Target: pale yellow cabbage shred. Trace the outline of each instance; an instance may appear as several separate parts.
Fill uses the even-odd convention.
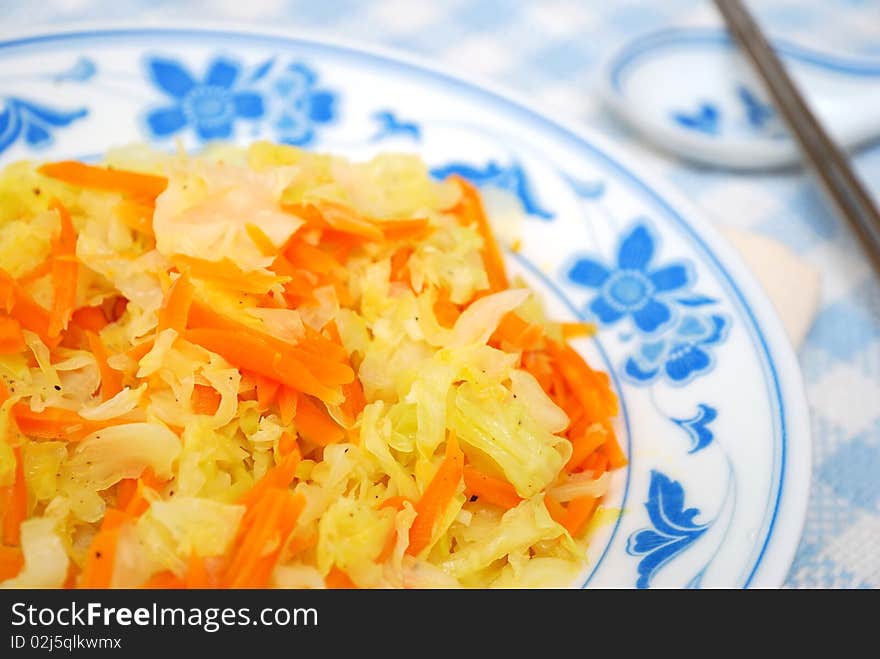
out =
[[[385,154],[364,163],[261,142],[246,149],[220,144],[199,157],[161,154],[141,145],[108,153],[108,165],[169,176],[170,186],[156,203],[156,245],[127,226],[117,211],[118,195],[72,188],[37,174],[32,163],[13,164],[0,174],[0,265],[17,278],[43,262],[60,223],[46,201],[57,196],[71,212],[78,235],[79,282],[77,306],[98,304],[121,293],[130,301],[122,317],[101,331],[112,365],[140,384],[103,403],[97,394],[98,366],[89,351],[57,348],[51,358],[37,335],[27,336],[36,366],[24,354],[0,356],[0,373],[12,396],[0,409],[0,431],[21,444],[28,489],[28,518],[21,531],[26,568],[4,585],[61,586],[70,561],[81,565],[106,508],[115,502],[115,484],[149,469],[170,481],[159,491],[148,491],[153,506],[121,532],[112,585],[136,586],[165,569],[182,576],[191,553],[210,556],[227,552],[244,509],[236,500],[278,461],[278,442],[284,432],[297,432],[274,414],[260,414],[255,401],[237,399],[246,384],[237,370],[217,355],[164,333],[138,364],[125,353],[155,329],[173,253],[208,259],[229,258],[245,271],[262,272],[269,262],[246,238],[245,223],[255,222],[278,247],[303,223],[280,208],[281,203],[339,202],[367,216],[389,219],[427,217],[434,231],[413,243],[409,267],[412,286],[390,281],[390,258],[399,244],[366,241],[347,263],[351,304],[341,307],[334,295],[325,294],[318,305],[284,313],[259,310],[248,294],[234,295],[197,280],[197,293],[218,309],[288,340],[334,319],[369,402],[342,443],[305,455],[292,488],[307,501],[292,538],[317,534],[317,544],[276,567],[276,586],[315,587],[335,564],[360,587],[567,586],[583,566],[584,551],[548,513],[542,496],[550,487],[567,487],[560,475],[572,445],[559,435],[568,421],[529,374],[517,370],[518,357],[486,345],[503,314],[518,309],[533,317],[536,302],[524,288],[503,292],[473,303],[452,330],[440,326],[432,311],[439,287],[447,289],[453,302],[465,302],[489,285],[479,252],[483,242],[475,227],[462,227],[448,211],[459,199],[457,185],[432,181],[423,162],[413,155]],[[410,502],[398,511],[378,504],[398,494],[417,502],[439,466],[450,431],[455,433],[469,463],[511,482],[524,501],[510,512],[465,499],[463,483],[434,531],[433,543],[416,558],[405,554],[415,512]],[[21,400],[36,410],[58,406],[119,423],[74,443],[15,437],[8,410]],[[222,396],[215,415],[194,415],[188,401],[196,384],[211,384]],[[0,486],[11,484],[15,459],[9,441],[0,442]],[[47,278],[34,284],[33,297],[48,306],[52,290]],[[396,538],[386,561],[376,563],[391,536]]]

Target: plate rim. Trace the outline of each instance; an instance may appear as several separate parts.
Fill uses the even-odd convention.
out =
[[[812,464],[812,447],[809,409],[799,362],[772,303],[741,257],[697,205],[661,178],[651,166],[637,162],[625,144],[619,144],[596,129],[554,112],[498,84],[472,74],[461,74],[415,55],[392,48],[364,43],[354,39],[341,39],[316,30],[305,32],[293,29],[270,28],[249,22],[216,21],[146,20],[136,25],[130,21],[71,21],[62,26],[45,23],[21,30],[0,29],[0,50],[48,41],[125,33],[142,34],[157,31],[171,34],[198,33],[206,36],[278,39],[331,48],[408,68],[455,84],[469,91],[487,95],[540,126],[567,133],[633,179],[681,220],[682,225],[716,263],[722,277],[728,280],[759,336],[767,359],[777,372],[775,381],[782,407],[780,419],[784,427],[780,479],[770,528],[756,562],[742,588],[781,588],[790,569],[803,532],[809,500]]]

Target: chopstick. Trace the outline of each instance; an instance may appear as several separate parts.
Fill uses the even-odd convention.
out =
[[[812,113],[758,26],[740,0],[714,0],[730,32],[745,53],[762,80],[777,110],[795,138],[805,159],[812,169],[830,200],[843,218],[849,222],[876,271],[880,276],[880,211],[849,164],[847,158],[831,139]]]

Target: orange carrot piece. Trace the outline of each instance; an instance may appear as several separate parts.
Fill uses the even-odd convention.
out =
[[[50,324],[50,315],[48,311],[37,303],[19,286],[13,284],[13,300],[11,316],[17,319],[22,328],[36,333],[48,347],[53,348],[60,342],[60,335],[50,336],[49,332]]]
[[[2,268],[0,268],[0,311],[10,313],[15,305],[18,286],[15,279],[7,272]]]
[[[299,452],[298,444],[294,435],[288,432],[284,432],[279,440],[278,447],[278,454],[282,457],[286,457],[295,451]]]
[[[585,462],[583,467],[584,471],[591,471],[596,479],[608,470],[609,460],[603,451],[595,451]]]
[[[283,284],[285,279],[276,275],[258,272],[245,272],[232,260],[224,257],[218,261],[211,261],[179,254],[175,254],[170,259],[179,270],[189,269],[192,278],[212,281],[223,287],[235,291],[257,294],[265,293],[276,284]]]
[[[117,205],[114,210],[118,218],[130,228],[135,231],[150,237],[154,237],[153,221],[154,213],[153,203],[141,203],[137,200],[126,199]]]
[[[509,286],[502,254],[495,239],[482,205],[479,193],[471,183],[456,174],[450,177],[458,184],[462,192],[462,197],[458,207],[458,216],[463,224],[467,225],[475,223],[484,242],[482,256],[487,273],[491,291],[499,291],[509,288]]]
[[[552,519],[561,525],[564,525],[566,510],[555,498],[550,495],[545,493],[544,500],[545,506]]]
[[[272,572],[284,545],[305,506],[305,498],[300,494],[293,494],[285,489],[270,488],[263,495],[248,511],[242,521],[231,559],[225,571],[224,582],[231,587],[263,587],[267,585]]]
[[[119,527],[105,530],[100,530],[95,536],[88,550],[79,584],[80,588],[109,588],[112,582],[116,551],[120,533]]]
[[[136,345],[127,351],[126,355],[135,361],[138,362],[153,348],[155,339],[151,338],[141,343]]]
[[[96,360],[98,365],[101,381],[101,391],[102,399],[106,401],[122,391],[122,374],[109,366],[107,351],[98,334],[92,331],[86,331],[86,335],[90,349]]]
[[[463,467],[463,477],[465,485],[465,494],[469,496],[476,496],[481,500],[500,507],[506,510],[516,507],[522,500],[512,485],[506,481],[486,475],[470,465]]]
[[[76,325],[82,329],[94,332],[99,332],[109,324],[101,306],[94,306],[92,307],[81,307],[75,310],[71,317],[71,323]]]
[[[353,424],[367,403],[363,388],[359,379],[356,374],[352,382],[341,385],[344,401],[340,406],[340,409],[352,425]],[[335,321],[331,321],[327,325],[325,329],[334,347],[341,346],[342,342]],[[343,362],[353,370],[350,359],[343,349]]]
[[[565,516],[562,524],[568,531],[571,536],[575,537],[581,533],[594,513],[598,500],[596,497],[588,496],[578,498],[574,499],[568,503]]]
[[[331,387],[324,384],[303,365],[301,361],[291,356],[290,351],[277,350],[271,341],[267,341],[252,333],[238,333],[229,330],[201,328],[188,330],[184,333],[186,339],[220,355],[236,367],[269,377],[303,392],[314,395],[323,400],[331,400],[336,392]],[[354,378],[352,371],[350,380]]]
[[[438,323],[445,328],[452,328],[459,317],[461,313],[459,307],[450,300],[448,290],[442,287],[439,292],[437,299],[433,306],[433,310]]]
[[[202,589],[211,588],[211,584],[207,567],[203,558],[193,553],[188,560],[187,567],[183,582],[185,587],[195,589]]]
[[[387,508],[392,508],[397,511],[403,510],[405,502],[412,501],[406,497],[398,495],[389,498],[383,501],[377,508],[379,510]]]
[[[117,508],[124,510],[137,494],[138,486],[138,479],[134,478],[127,478],[119,481],[116,488],[116,502]]]
[[[169,181],[164,177],[123,170],[93,166],[74,161],[63,161],[43,165],[36,170],[44,175],[77,187],[121,193],[153,203],[156,197],[164,191]]]
[[[211,386],[207,385],[195,384],[190,399],[192,409],[194,414],[206,415],[213,416],[217,411],[222,399],[221,394]]]
[[[337,261],[334,257],[323,250],[307,243],[300,239],[290,240],[285,248],[284,255],[293,266],[317,274],[329,275],[337,279],[345,279],[347,275],[345,267]]]
[[[0,545],[0,582],[12,578],[19,574],[24,564],[24,558],[21,550],[17,547],[9,547]]]
[[[260,409],[267,409],[275,400],[279,389],[281,385],[277,380],[271,379],[261,375],[255,374],[256,384],[257,399]]]
[[[33,439],[57,439],[67,441],[77,441],[97,430],[116,424],[117,420],[94,421],[82,418],[75,412],[68,409],[49,407],[40,412],[33,412],[27,403],[21,402],[13,406],[12,414],[20,431]]]
[[[594,336],[597,332],[597,328],[595,324],[587,322],[565,322],[560,324],[563,337],[567,340],[578,338]]]
[[[319,536],[316,530],[304,535],[298,535],[290,538],[285,549],[285,557],[292,558],[316,546]]]
[[[392,254],[390,264],[391,264],[390,281],[395,282],[405,282],[409,277],[408,261],[413,252],[413,248],[409,246],[404,246],[399,248]]]
[[[618,439],[608,423],[606,421],[605,425],[608,432],[608,440],[603,445],[601,449],[608,459],[609,468],[616,469],[624,466],[629,462],[621,447]]]
[[[569,473],[576,471],[581,468],[587,458],[591,456],[596,450],[606,442],[608,436],[604,431],[588,429],[582,434],[577,436],[571,440],[573,448],[571,456],[564,468]]]
[[[58,213],[61,219],[61,229],[59,235],[52,240],[52,257],[51,274],[53,289],[53,297],[52,306],[49,313],[49,323],[47,332],[50,337],[58,336],[67,326],[71,315],[75,307],[78,273],[78,265],[75,252],[77,239],[70,215],[66,208],[58,200],[53,200],[48,207]]]
[[[356,589],[358,588],[348,575],[348,574],[334,565],[325,578],[325,584],[328,589]]]
[[[299,396],[297,404],[295,422],[297,433],[309,441],[320,446],[325,446],[342,441],[345,437],[345,432],[328,414],[322,403],[316,402],[308,396]]]
[[[238,499],[238,503],[242,504],[249,508],[255,505],[265,495],[268,490],[275,488],[286,489],[292,483],[301,458],[299,451],[294,449],[276,465],[267,471],[255,485]]]
[[[3,540],[6,545],[16,546],[20,545],[20,527],[27,514],[27,491],[22,456],[20,448],[16,446],[14,453],[16,461],[15,478],[6,503],[3,518]]]
[[[184,270],[180,275],[171,285],[166,293],[163,303],[158,312],[158,322],[157,333],[167,329],[175,329],[180,335],[185,330],[191,305],[193,301],[194,287],[190,279],[188,272]]]
[[[164,570],[153,575],[139,587],[143,589],[179,589],[184,588],[186,584],[179,577],[169,570]]]
[[[374,220],[373,224],[382,231],[383,236],[387,240],[416,240],[425,237],[430,231],[429,219],[424,218],[418,218],[414,219],[394,220]]]
[[[27,348],[20,323],[14,318],[2,315],[0,315],[0,355],[7,354],[13,354],[25,351]]]
[[[323,201],[319,205],[309,204],[282,204],[282,209],[298,216],[305,221],[307,226],[323,229],[327,228],[373,240],[380,240],[384,238],[382,231],[371,222],[357,214],[354,210],[344,205],[333,202]]]
[[[447,441],[445,457],[439,468],[415,506],[417,515],[410,529],[407,553],[415,557],[430,545],[436,523],[442,516],[452,499],[462,479],[464,456],[459,446],[455,435],[451,434]]]
[[[298,399],[296,391],[290,387],[286,386],[281,386],[279,390],[277,398],[278,402],[280,417],[283,425],[289,425],[295,417],[297,411]]]
[[[17,278],[19,285],[27,286],[47,275],[50,274],[52,267],[52,258],[48,258],[29,271]]]
[[[279,251],[272,241],[258,225],[249,222],[245,224],[246,232],[252,241],[263,256],[275,256]]]

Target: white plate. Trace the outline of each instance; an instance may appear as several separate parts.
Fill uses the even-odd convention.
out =
[[[623,511],[593,537],[588,568],[577,585],[616,587],[715,587],[780,586],[798,542],[806,508],[810,466],[807,410],[797,363],[772,307],[735,254],[686,202],[645,177],[601,137],[549,119],[520,102],[423,65],[373,51],[279,34],[181,28],[101,28],[13,37],[0,43],[0,88],[5,104],[0,117],[0,161],[94,157],[109,147],[143,139],[171,149],[176,138],[192,149],[210,137],[246,141],[263,137],[362,157],[389,149],[421,152],[438,176],[455,170],[482,184],[497,215],[505,212],[493,185],[515,192],[529,213],[519,226],[502,227],[503,236],[521,238],[522,250],[506,254],[511,268],[537,287],[559,318],[596,318],[601,328],[598,339],[579,345],[592,364],[610,372],[623,406],[618,429],[631,464],[615,473],[607,504]]]

